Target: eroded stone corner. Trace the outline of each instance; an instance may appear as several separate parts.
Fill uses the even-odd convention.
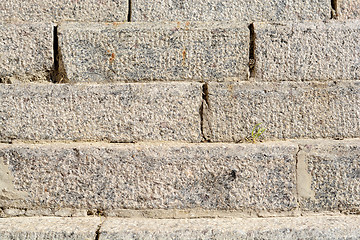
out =
[[[4,161],[3,157],[0,156],[0,200],[6,200],[4,201],[11,200],[21,200],[26,198],[28,193],[16,190],[14,185],[13,182],[14,178],[11,173],[11,171],[9,167]]]
[[[302,148],[300,145],[297,153],[296,156],[296,171],[297,197],[299,202],[302,199],[308,199],[315,200],[315,193],[313,189],[311,188],[312,178],[311,174],[308,171],[308,164],[306,158],[306,153]]]

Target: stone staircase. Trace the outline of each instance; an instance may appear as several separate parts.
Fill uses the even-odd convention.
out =
[[[0,7],[0,239],[360,239],[360,0],[277,1],[201,0],[184,1],[130,0],[36,0],[30,1],[2,0]]]

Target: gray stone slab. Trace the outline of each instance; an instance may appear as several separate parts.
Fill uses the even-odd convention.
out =
[[[0,203],[3,208],[8,208],[20,206],[27,209],[45,207],[52,209],[58,208],[97,209],[110,216],[113,210],[122,209],[194,209],[251,211],[256,213],[269,212],[281,213],[294,210],[297,206],[295,181],[296,173],[296,159],[297,145],[292,143],[272,142],[264,144],[193,144],[168,143],[136,144],[82,144],[78,143],[64,144],[4,144],[0,146],[1,175],[12,175],[12,180],[8,178],[6,184],[11,185],[14,190],[3,188],[0,192]]]
[[[127,21],[128,9],[128,0],[55,0],[34,0],[30,1],[8,0],[2,0],[0,3],[0,21],[12,21],[47,22],[52,21],[52,22],[64,20],[89,21],[112,21]]]
[[[204,121],[204,133],[207,140],[225,142],[252,141],[252,131],[257,124],[262,124],[258,127],[267,129],[257,140],[262,140],[308,138],[354,138],[360,136],[360,81],[345,81],[343,82],[305,82],[299,83],[295,82],[265,83],[250,82],[228,83],[208,83],[208,106],[205,110]]]
[[[293,81],[310,80],[360,80],[360,49],[358,46],[358,40],[360,37],[360,20],[348,20],[346,21],[312,22],[296,23],[286,23],[276,24],[258,23],[255,24],[256,41],[256,48],[255,52],[256,62],[256,70],[255,77],[260,81],[266,81],[289,80]]]
[[[123,81],[178,80],[198,81],[205,80],[247,79],[248,73],[250,31],[244,23],[234,23],[216,22],[200,23],[181,22],[157,23],[139,23],[87,24],[71,23],[61,24],[59,28],[59,40],[64,68],[70,82],[100,82]]]
[[[0,137],[1,141],[26,140],[45,140],[49,141],[56,140],[80,140],[125,142],[144,141],[178,141],[197,142],[201,141],[200,116],[199,110],[202,102],[202,87],[200,83],[144,83],[140,84],[81,85],[56,84],[16,84],[0,86]]]
[[[255,21],[283,21],[312,20],[316,19],[321,20],[330,19],[331,1],[323,0],[289,0],[281,1],[271,0],[267,1],[263,0],[213,0],[198,0],[186,1],[176,0],[172,1],[168,0],[160,1],[132,0],[132,21],[144,22],[167,21],[241,21],[249,23]]]
[[[53,28],[52,24],[42,23],[0,23],[0,82],[12,82],[17,80],[38,81],[49,81],[51,72],[53,68]],[[0,4],[1,5],[3,1]]]
[[[101,219],[99,217],[73,218],[37,217],[19,217],[15,218],[0,218],[0,239],[4,240],[23,239],[33,240],[52,239],[61,240],[65,239],[72,240],[76,240],[95,239],[98,227],[101,223]]]
[[[360,0],[338,0],[337,2],[338,6],[338,10],[339,18],[342,19],[359,19],[360,17]]]
[[[303,210],[312,211],[328,211],[339,210],[343,212],[356,214],[360,214],[360,139],[340,141],[332,141],[320,140],[313,142],[300,142],[300,150],[298,154],[298,177],[300,205]]]
[[[307,217],[287,218],[243,219],[239,218],[231,219],[182,219],[178,220],[168,219],[161,220],[157,219],[109,219],[102,225],[99,240],[131,239],[250,239],[269,239],[273,240],[312,239],[360,239],[360,216],[347,216],[345,217]]]

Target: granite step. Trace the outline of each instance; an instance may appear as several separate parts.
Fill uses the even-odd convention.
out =
[[[82,218],[27,217],[13,218],[0,218],[0,238],[4,240],[17,239],[35,239],[39,240],[46,239],[95,239],[111,240],[118,239],[250,239],[269,239],[273,240],[280,239],[360,239],[360,216],[310,216],[291,218],[284,217],[266,218],[247,218],[187,219],[135,219],[90,217]]]

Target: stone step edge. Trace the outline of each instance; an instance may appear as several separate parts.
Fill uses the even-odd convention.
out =
[[[250,219],[234,218],[223,219],[219,218],[211,219],[133,219],[93,217],[77,218],[35,217],[29,217],[7,218],[0,219],[0,238],[5,240],[10,239],[105,239],[240,239],[329,239],[356,239],[360,238],[360,216],[313,216],[306,217],[254,218]]]
[[[58,208],[54,209],[44,208],[28,209],[0,207],[0,219],[5,218],[20,218],[25,217],[29,218],[34,217],[56,217],[79,218],[89,217],[139,219],[137,218],[150,219],[188,219],[211,218],[272,218],[295,217],[338,216],[336,217],[347,216],[360,216],[360,212],[346,212],[338,210],[317,212],[313,211],[305,211],[300,209],[296,209],[289,211],[274,211],[264,210],[262,211],[249,209],[239,210],[212,210],[199,208],[191,209],[145,209],[141,210],[129,209],[113,209],[109,210],[93,209]]]
[[[0,141],[0,148],[3,148],[7,146],[23,146],[28,147],[33,146],[39,147],[46,146],[63,147],[72,146],[76,147],[87,146],[101,147],[118,146],[132,146],[137,145],[141,146],[150,145],[156,146],[161,145],[173,146],[180,145],[204,145],[246,145],[273,144],[285,144],[289,143],[293,144],[302,145],[310,143],[313,144],[330,144],[346,142],[359,141],[360,143],[360,138],[343,138],[339,139],[329,138],[297,138],[295,139],[287,139],[261,140],[254,142],[250,141],[246,142],[209,142],[205,141],[201,142],[171,141],[156,141],[158,140],[150,141],[143,141],[125,142],[109,141],[105,140],[101,141],[97,140],[86,140],[82,141],[70,140],[28,140],[16,139],[9,141]]]

